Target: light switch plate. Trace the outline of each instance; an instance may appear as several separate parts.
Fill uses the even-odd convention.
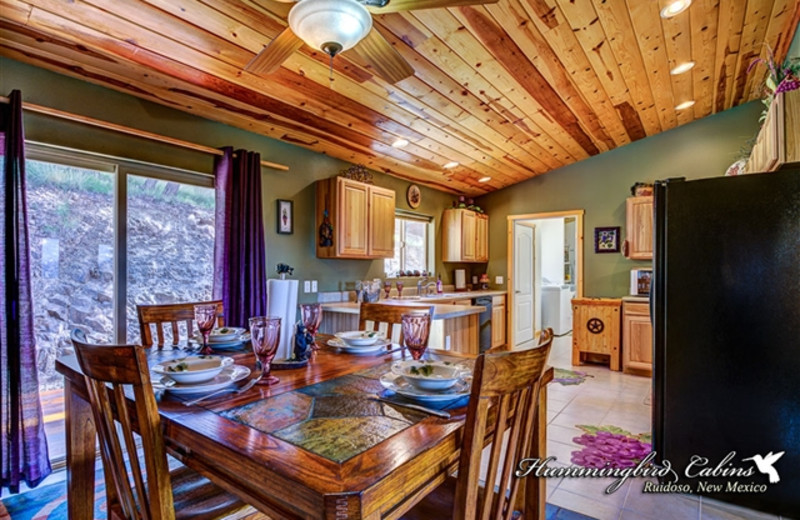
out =
[[[311,292],[311,283],[309,280],[305,280],[304,283],[303,288],[304,286],[304,293],[308,293]]]
[[[311,283],[311,292],[313,293],[317,293],[318,291],[318,285],[317,280],[312,280]]]
[[[502,276],[496,276],[495,279],[495,284],[502,285],[504,282],[504,277]]]

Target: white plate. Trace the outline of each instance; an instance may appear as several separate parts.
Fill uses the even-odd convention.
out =
[[[348,345],[352,347],[361,346],[371,346],[385,338],[383,336],[379,331],[348,331],[344,332],[340,332],[335,334],[337,338],[343,341]]]
[[[169,377],[178,383],[183,384],[197,384],[206,382],[211,380],[219,374],[224,368],[233,364],[233,358],[224,356],[204,355],[192,355],[163,362],[152,367],[151,370],[160,375]]]
[[[189,385],[177,383],[172,386],[167,387],[166,391],[174,393],[179,395],[212,392],[218,390],[245,379],[250,375],[251,371],[248,367],[237,365],[232,365],[224,369],[213,379],[205,383]]]
[[[460,380],[452,387],[443,391],[428,391],[417,388],[412,385],[400,375],[391,373],[387,373],[380,377],[381,384],[389,390],[409,399],[425,403],[440,403],[454,401],[470,394],[470,384],[468,381]]]
[[[454,386],[458,381],[471,374],[469,369],[456,363],[446,361],[416,360],[397,361],[392,366],[392,373],[400,375],[418,389],[432,391],[442,391]]]
[[[391,340],[383,339],[374,344],[365,346],[354,346],[348,345],[338,338],[333,338],[328,341],[328,346],[336,348],[344,352],[352,354],[367,354],[374,353],[382,349],[385,349],[387,345],[391,344]]]
[[[246,342],[249,342],[251,337],[249,331],[238,336],[226,341],[209,341],[209,345],[212,349],[219,350],[227,350],[239,347],[241,345]],[[198,333],[193,337],[193,341],[202,348],[202,336]]]
[[[216,328],[212,330],[209,336],[209,343],[220,343],[229,342],[235,339],[245,333],[247,329],[236,327],[222,327],[220,328]],[[224,330],[224,333],[220,332]]]

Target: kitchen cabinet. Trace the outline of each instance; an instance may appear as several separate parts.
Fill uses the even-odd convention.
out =
[[[800,90],[793,90],[776,95],[771,105],[744,169],[744,173],[754,173],[778,170],[782,167],[795,165],[800,163],[800,141],[797,136],[800,135]]]
[[[492,299],[492,335],[491,348],[496,348],[505,345],[506,341],[506,314],[505,295],[495,296]]]
[[[573,316],[573,332],[572,365],[577,366],[582,364],[582,360],[601,356],[604,362],[607,358],[611,370],[616,371],[621,370],[620,347],[620,331],[621,323],[620,316],[621,300],[612,298],[577,298],[572,300]]]
[[[442,253],[444,262],[452,262],[475,263],[488,261],[488,216],[466,209],[448,209],[443,212],[442,223]]]
[[[316,182],[316,250],[318,258],[346,258],[357,259],[390,258],[394,255],[394,233],[395,191],[341,177],[336,177]]]
[[[626,200],[626,256],[631,259],[640,260],[651,260],[653,256],[653,196],[643,196],[641,197],[631,197]]]
[[[622,347],[623,371],[649,375],[652,373],[652,330],[649,303],[628,301],[624,300],[623,305],[622,332]]]

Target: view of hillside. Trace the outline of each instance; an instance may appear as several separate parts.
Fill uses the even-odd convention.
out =
[[[35,318],[34,323],[38,354],[39,380],[42,391],[62,386],[62,377],[53,369],[56,357],[70,349],[69,332],[76,327],[83,327],[91,341],[114,342],[115,283],[121,292],[124,280],[115,280],[117,270],[114,253],[115,191],[116,174],[35,161],[27,161],[27,194]],[[214,189],[127,175],[127,296],[125,300],[127,338],[120,336],[120,341],[138,342],[139,336],[135,305],[210,299],[213,261],[214,213]]]

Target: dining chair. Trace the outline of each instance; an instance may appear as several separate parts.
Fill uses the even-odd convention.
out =
[[[258,513],[253,509],[185,466],[169,470],[156,402],[151,384],[145,348],[134,345],[96,345],[88,343],[82,331],[76,329],[70,334],[79,364],[85,376],[87,389],[97,432],[106,481],[113,483],[112,495],[119,501],[116,513],[121,518],[132,520],[214,519]],[[136,429],[140,442],[135,439],[133,424],[139,425]],[[264,515],[247,517],[269,519]],[[130,393],[126,395],[126,387],[130,387]]]
[[[541,381],[553,339],[552,328],[542,332],[538,347],[525,350],[480,355],[476,360],[465,424],[457,477],[451,477],[415,505],[410,512],[403,516],[404,520],[442,519],[471,520],[491,518],[508,520],[515,516],[516,506],[521,503],[520,488],[526,481],[513,475],[519,461],[529,457],[535,431],[535,421]],[[485,485],[481,485],[481,467],[486,468]],[[522,511],[523,518],[536,518],[533,512],[528,516]],[[483,457],[485,448],[487,456]]]
[[[399,335],[398,344],[403,345],[404,341],[402,329],[402,316],[409,313],[428,314],[433,318],[434,309],[434,305],[390,305],[375,303],[362,303],[360,307],[359,318],[359,330],[372,330],[379,331],[385,327],[386,337],[391,341],[395,324],[399,330]]]
[[[217,327],[224,327],[224,308],[221,299],[213,301],[150,305],[137,305],[137,312],[140,328],[141,344],[146,347],[152,347],[154,343],[152,328],[155,328],[158,349],[163,348],[165,341],[165,326],[171,333],[171,342],[173,346],[178,345],[181,340],[181,324],[185,324],[186,334],[186,341],[194,335],[194,306],[202,304],[217,304]]]

